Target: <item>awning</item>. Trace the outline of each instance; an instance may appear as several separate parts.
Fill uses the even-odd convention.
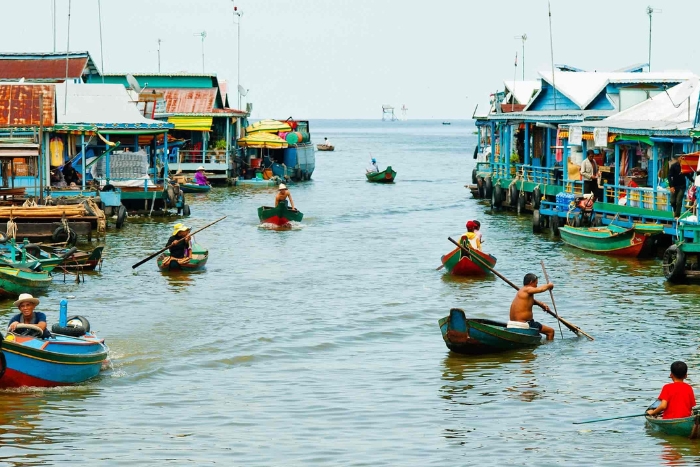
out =
[[[292,129],[290,125],[286,123],[275,120],[268,119],[256,122],[246,128],[246,133],[249,134],[259,132],[273,133],[284,132],[288,132]]]
[[[174,116],[168,118],[168,123],[174,124],[176,130],[208,131],[210,131],[212,126],[213,117],[189,116]]]
[[[238,140],[238,145],[242,147],[257,148],[265,148],[274,149],[287,148],[288,144],[285,140],[274,134],[268,133],[258,132],[239,139]]]

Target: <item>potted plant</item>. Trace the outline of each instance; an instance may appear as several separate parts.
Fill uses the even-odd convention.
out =
[[[214,151],[216,155],[214,160],[211,161],[216,163],[216,160],[222,161],[226,150],[227,144],[225,139],[218,139],[214,144]]]
[[[516,169],[515,165],[520,163],[520,159],[519,155],[515,152],[513,152],[510,157],[511,169],[510,167],[511,176],[515,176],[516,174]]]

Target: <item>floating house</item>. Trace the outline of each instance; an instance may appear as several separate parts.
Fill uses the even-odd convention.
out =
[[[62,52],[58,53],[0,53],[0,82],[55,83],[67,81],[77,83],[101,82],[101,75],[99,70],[88,52]]]

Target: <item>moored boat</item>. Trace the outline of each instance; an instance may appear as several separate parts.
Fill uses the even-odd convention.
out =
[[[317,144],[317,150],[320,151],[334,151],[334,146],[332,145]]]
[[[386,169],[380,172],[366,172],[366,177],[369,182],[380,183],[393,183],[395,179],[397,173],[389,165]]]
[[[205,267],[208,257],[208,250],[197,244],[192,245],[192,256],[188,259],[182,259],[172,258],[169,252],[165,252],[158,257],[157,262],[158,268],[163,271],[168,270],[175,270],[188,271],[199,270]]]
[[[288,226],[292,222],[300,222],[303,217],[303,213],[296,209],[289,208],[287,201],[285,200],[279,203],[276,207],[264,206],[258,208],[258,216],[261,223],[270,223],[280,227]]]
[[[0,266],[0,297],[14,297],[18,296],[22,293],[40,294],[47,290],[51,283],[52,279],[47,271],[35,271],[25,268],[20,269],[12,266]]]
[[[443,338],[448,348],[452,351],[463,354],[483,354],[537,346],[541,343],[541,335],[534,329],[507,328],[505,323],[486,319],[466,318],[463,309],[453,308],[448,316],[439,320],[439,324]]]
[[[588,228],[582,227],[563,226],[559,227],[559,231],[562,241],[571,246],[594,253],[618,256],[637,257],[641,251],[647,237],[644,233],[633,228],[625,228],[611,224],[603,227],[592,227]]]
[[[489,268],[494,268],[496,264],[497,260],[494,256],[478,250],[473,249],[469,249],[470,254],[465,252],[460,248],[456,248],[442,257],[442,262],[446,270],[453,275],[462,276],[483,275],[490,272]]]
[[[185,193],[205,193],[211,191],[211,185],[199,185],[195,183],[185,183],[180,185],[180,189]]]
[[[37,262],[41,266],[41,270],[50,272],[57,267],[68,270],[79,269],[85,271],[92,271],[101,263],[103,248],[102,246],[97,247],[91,252],[79,251],[74,248],[70,249],[60,248],[55,249],[51,252],[43,250],[38,244],[20,244],[16,245],[11,242],[2,246],[0,250],[0,261],[8,265],[20,268],[27,268],[35,270],[39,270],[36,266]]]
[[[659,417],[652,417],[647,415],[645,417],[650,426],[655,430],[668,435],[672,435],[689,437],[693,434],[693,430],[696,425],[700,425],[700,415],[692,415],[688,417],[673,419],[663,419]],[[696,429],[695,437],[697,437],[698,428]]]

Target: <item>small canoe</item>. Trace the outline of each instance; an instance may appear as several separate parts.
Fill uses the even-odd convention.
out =
[[[534,329],[527,329],[507,328],[505,323],[486,319],[466,318],[463,310],[456,308],[450,309],[450,315],[439,320],[439,324],[444,341],[450,350],[462,354],[477,355],[537,346],[541,343],[541,337],[538,331]]]
[[[0,297],[4,297],[15,298],[22,293],[29,293],[33,295],[41,294],[48,289],[52,281],[52,279],[47,271],[33,271],[24,268],[20,269],[10,266],[0,266]]]
[[[332,145],[328,145],[318,144],[317,146],[317,150],[320,151],[334,151],[334,146]]]
[[[50,272],[56,268],[70,270],[79,269],[85,271],[93,271],[102,260],[102,254],[104,247],[96,247],[92,252],[76,251],[68,257],[63,260],[62,256],[69,252],[69,249],[57,248],[50,252],[43,250],[38,244],[21,244],[17,245],[11,244],[4,244],[0,250],[0,260],[8,265],[17,267],[34,269],[37,262],[41,265],[41,270]],[[26,257],[22,258],[22,250],[26,250]]]
[[[378,172],[366,172],[366,177],[369,182],[380,183],[393,183],[395,179],[397,173],[389,165],[384,171]]]
[[[185,193],[205,193],[211,190],[211,185],[200,185],[193,183],[185,183],[180,185],[180,189]]]
[[[564,226],[558,228],[563,242],[571,246],[594,253],[618,256],[637,257],[643,248],[646,237],[646,235],[638,231],[634,228],[627,228],[611,225],[601,227],[590,227],[592,228]]]
[[[162,271],[192,271],[204,268],[208,259],[208,250],[195,243],[192,248],[192,256],[188,259],[181,259],[171,258],[170,253],[166,252],[160,255],[157,260],[158,268]]]
[[[460,276],[465,276],[484,275],[490,272],[489,268],[493,269],[497,261],[496,257],[478,250],[470,249],[470,255],[460,248],[456,248],[442,257],[442,263],[449,274]]]
[[[288,226],[292,222],[300,222],[304,214],[296,209],[289,208],[287,201],[286,200],[279,203],[276,207],[264,206],[258,208],[258,216],[261,223],[270,223],[280,227]]]

